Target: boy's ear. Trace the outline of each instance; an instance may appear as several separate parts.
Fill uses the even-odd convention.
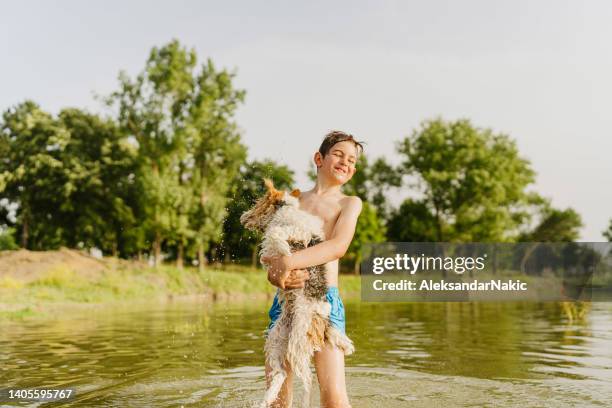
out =
[[[320,152],[317,151],[314,155],[314,161],[317,168],[322,164],[319,162],[322,162],[323,158]]]
[[[299,197],[301,193],[299,189],[295,189],[291,191],[290,195],[297,198],[298,197]]]

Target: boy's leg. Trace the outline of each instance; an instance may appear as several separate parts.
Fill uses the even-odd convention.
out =
[[[314,354],[314,359],[317,376],[320,388],[321,408],[351,408],[346,390],[345,377],[344,353],[339,349],[326,343],[322,349]]]
[[[287,372],[287,377],[284,382],[279,393],[278,398],[274,402],[272,406],[274,408],[290,408],[292,405],[292,398],[293,394],[292,392],[293,374],[290,368],[285,361],[285,369]],[[266,385],[266,389],[268,389],[270,385],[271,381],[271,369],[266,363],[265,369]]]

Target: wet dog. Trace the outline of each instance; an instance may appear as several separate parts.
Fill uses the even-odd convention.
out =
[[[310,275],[303,288],[283,290],[278,291],[281,304],[281,314],[267,335],[264,349],[266,362],[271,369],[271,382],[261,407],[269,407],[277,397],[287,376],[284,366],[285,361],[296,375],[304,382],[305,400],[309,404],[312,381],[310,363],[315,351],[319,351],[326,342],[341,349],[345,354],[351,354],[354,350],[352,342],[346,335],[330,324],[330,305],[326,298],[328,286],[326,280],[325,265],[318,265],[307,268]],[[258,200],[252,208],[241,215],[240,221],[246,228],[264,233],[260,252],[260,256],[283,256],[304,248],[316,245],[324,240],[323,222],[321,218],[299,209],[299,189],[288,192],[276,190],[271,180],[263,179],[267,190],[266,194]]]

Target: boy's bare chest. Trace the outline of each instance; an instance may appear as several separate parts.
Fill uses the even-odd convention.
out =
[[[341,211],[341,206],[337,199],[322,198],[314,196],[302,195],[300,198],[300,209],[301,209],[309,213],[320,217],[324,223],[323,228],[327,240],[331,235]]]

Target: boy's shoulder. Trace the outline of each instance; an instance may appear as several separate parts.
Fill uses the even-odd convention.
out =
[[[342,194],[342,195],[339,200],[339,204],[341,205],[343,211],[346,210],[351,210],[360,212],[362,208],[362,201],[360,197],[347,195]]]
[[[362,206],[362,201],[360,197],[347,195],[340,193],[339,195],[322,200],[315,198],[316,196],[311,191],[303,193],[301,201],[302,207],[307,209],[310,208],[316,213],[323,211],[327,213],[334,218],[341,214],[349,212],[356,213],[357,216],[361,212]],[[316,200],[316,205],[312,205]]]

